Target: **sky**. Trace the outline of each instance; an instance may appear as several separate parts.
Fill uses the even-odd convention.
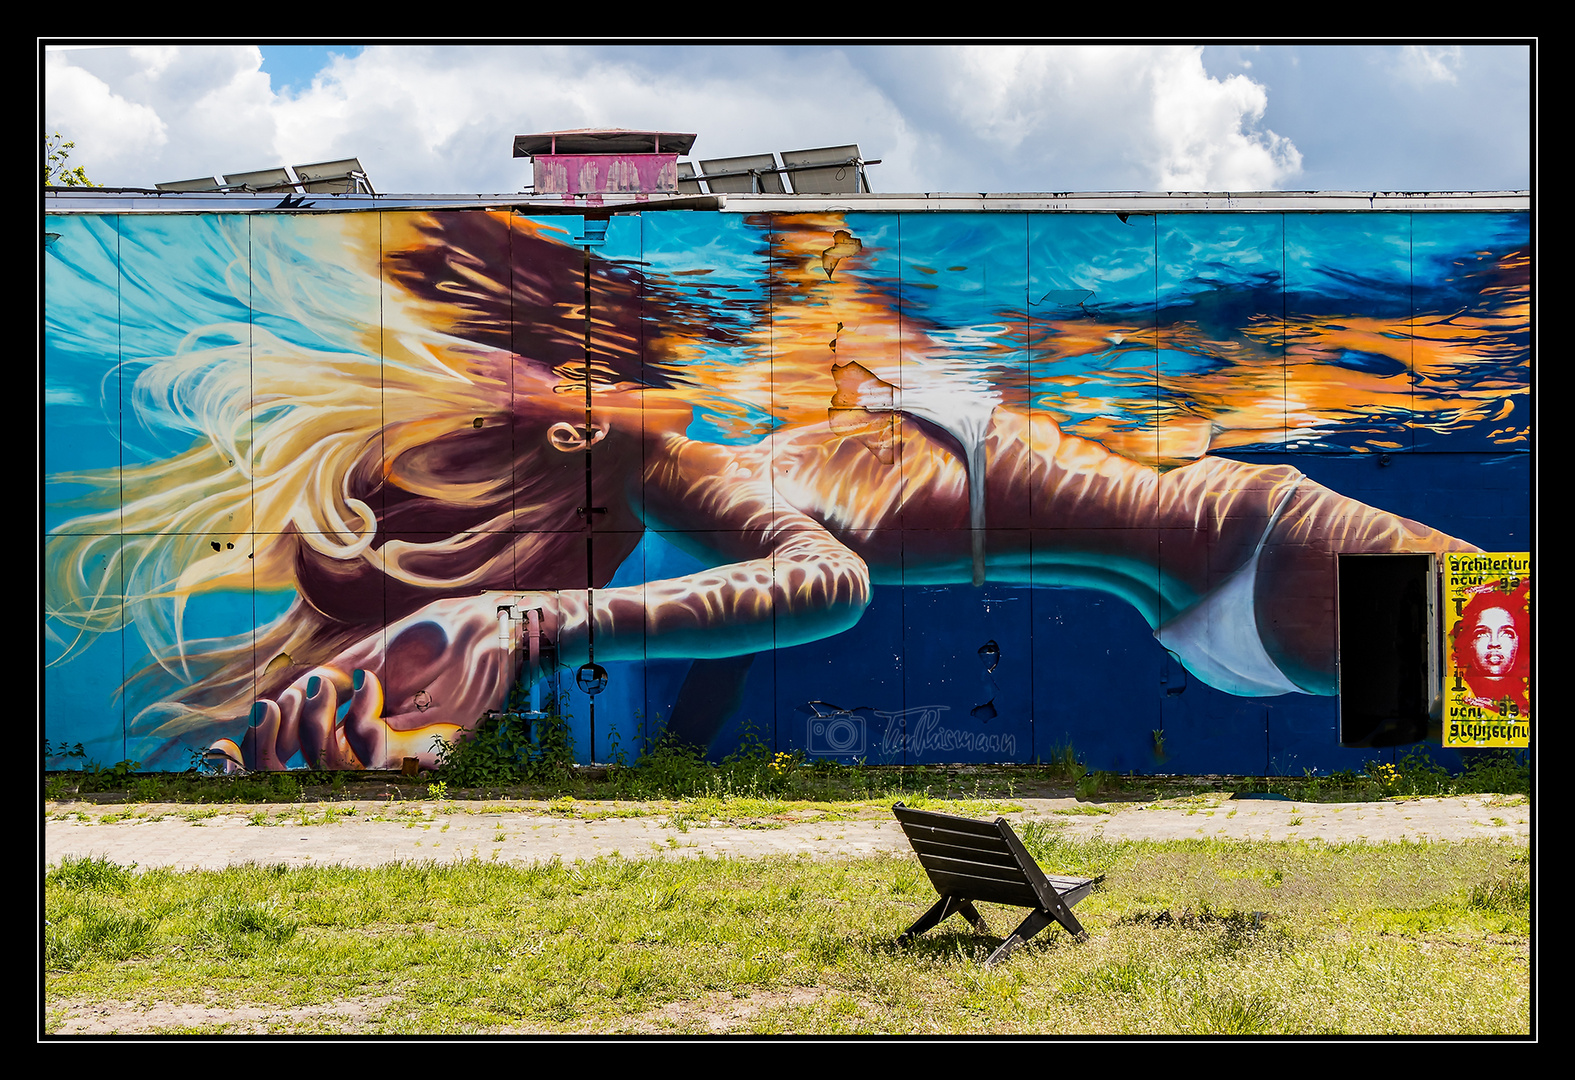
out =
[[[529,162],[511,157],[513,135],[588,126],[695,132],[694,159],[858,143],[876,192],[1233,191],[1268,190],[1443,191],[1528,189],[1532,178],[1532,46],[1525,43],[1217,45],[1159,44],[738,45],[242,44],[146,42],[109,46],[40,42],[42,127],[76,143],[69,160],[100,185],[138,187],[203,176],[358,156],[379,193],[515,193],[530,182]]]

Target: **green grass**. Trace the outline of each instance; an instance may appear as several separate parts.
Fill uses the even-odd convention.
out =
[[[63,1031],[67,1016],[109,1015],[124,1030],[410,1033],[487,1032],[1108,1033],[1526,1033],[1529,1028],[1530,878],[1527,846],[1508,842],[1375,845],[1216,842],[1120,843],[1071,840],[1032,823],[1021,829],[1025,843],[1048,871],[1107,875],[1105,884],[1076,909],[1090,936],[1078,944],[1054,927],[990,972],[979,963],[1001,938],[979,935],[955,917],[905,948],[894,939],[934,898],[913,858],[601,861],[521,867],[486,863],[348,868],[240,867],[218,872],[133,871],[95,860],[67,861],[46,874],[45,981],[47,1025]],[[980,905],[996,936],[1014,927],[1022,912]]]

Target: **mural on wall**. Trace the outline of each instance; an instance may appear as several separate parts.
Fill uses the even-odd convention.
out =
[[[748,724],[776,748],[874,760],[1030,760],[1068,738],[1086,746],[1125,723],[1109,767],[1154,768],[1187,744],[1223,772],[1238,741],[1262,758],[1266,709],[1287,716],[1280,738],[1334,746],[1336,553],[1473,552],[1514,528],[1515,512],[1419,521],[1428,489],[1349,472],[1365,500],[1312,476],[1439,451],[1480,481],[1432,471],[1434,490],[1513,489],[1527,437],[1529,242],[1524,214],[1181,215],[869,214],[747,216],[672,212],[613,218],[606,245],[588,254],[561,219],[458,211],[296,215],[140,215],[51,217],[46,255],[46,737],[172,769],[213,745],[253,768],[392,768],[503,705],[523,666],[523,614],[534,611],[560,671],[595,662],[608,670],[594,755],[665,732],[724,753]]]

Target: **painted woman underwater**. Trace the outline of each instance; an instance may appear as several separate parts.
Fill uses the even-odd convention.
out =
[[[1098,588],[1130,602],[1194,674],[1217,689],[1246,696],[1336,692],[1333,610],[1335,552],[1470,552],[1472,545],[1337,494],[1284,465],[1254,465],[1208,456],[1163,473],[1064,432],[1047,413],[996,393],[955,394],[899,380],[881,347],[832,351],[820,370],[826,419],[793,422],[746,446],[689,438],[697,390],[679,379],[637,273],[599,265],[591,290],[593,357],[584,363],[582,255],[519,219],[475,212],[400,216],[383,238],[381,319],[353,325],[358,347],[312,349],[252,326],[228,345],[206,345],[144,366],[135,383],[139,408],[184,410],[202,436],[186,454],[117,473],[123,508],[72,522],[48,562],[48,616],[85,639],[135,621],[156,656],[125,688],[143,706],[135,727],[177,744],[188,735],[227,749],[251,768],[281,769],[299,752],[313,767],[382,769],[412,755],[431,763],[433,735],[451,736],[504,702],[522,667],[520,629],[500,641],[498,608],[540,609],[560,666],[584,664],[592,634],[598,663],[660,657],[723,658],[821,640],[857,625],[876,585],[1006,582]],[[295,589],[289,612],[253,633],[227,640],[183,641],[180,610],[202,591]],[[650,528],[713,568],[636,587],[605,588]],[[601,511],[585,525],[586,491]],[[119,537],[91,534],[113,518]]]

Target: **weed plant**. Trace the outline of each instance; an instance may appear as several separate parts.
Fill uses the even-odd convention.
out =
[[[1531,791],[1529,756],[1525,750],[1495,749],[1463,750],[1464,768],[1456,775],[1434,761],[1423,747],[1414,748],[1397,764],[1369,762],[1360,774],[1348,770],[1320,777],[1309,773],[1302,780],[1262,781],[1261,790],[1281,791],[1305,802],[1373,801],[1398,796],[1441,796],[1490,793],[1529,795]]]
[[[551,702],[545,716],[528,719],[522,714],[529,704],[524,690],[517,684],[510,693],[506,714],[490,714],[480,719],[470,732],[462,732],[451,742],[439,736],[433,739],[440,781],[461,788],[501,787],[524,782],[551,783],[569,774],[575,759],[566,694]]]
[[[80,792],[99,792],[128,789],[133,775],[140,767],[140,761],[124,760],[111,767],[105,767],[95,760],[89,760],[82,744],[54,744],[45,739],[43,750],[45,763],[75,763],[74,767],[54,778],[56,791],[62,794],[68,786]]]

